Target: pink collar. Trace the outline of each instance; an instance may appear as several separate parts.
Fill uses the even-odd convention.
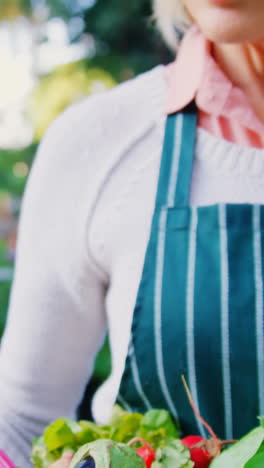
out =
[[[250,129],[257,133],[264,134],[264,125],[255,114],[245,93],[239,88],[235,86],[218,66],[211,54],[211,44],[203,35],[197,27],[193,26],[186,34],[183,40],[176,60],[165,67],[165,71],[169,89],[166,101],[166,105],[165,109],[167,114],[176,112],[182,109],[194,99],[199,109],[209,114],[219,117],[226,117],[226,118],[239,121],[241,125]]]

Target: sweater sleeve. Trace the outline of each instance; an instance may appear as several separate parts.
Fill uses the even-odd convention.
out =
[[[25,193],[20,221],[15,273],[10,302],[7,326],[1,346],[0,361],[0,448],[4,449],[19,467],[28,468],[32,440],[39,435],[50,421],[63,416],[73,417],[93,367],[94,358],[104,339],[106,330],[104,299],[106,284],[101,273],[96,269],[87,245],[87,219],[92,201],[96,177],[93,171],[92,157],[94,150],[96,128],[87,129],[83,123],[83,104],[78,104],[61,116],[51,127],[39,148]]]

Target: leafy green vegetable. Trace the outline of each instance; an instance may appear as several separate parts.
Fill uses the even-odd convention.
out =
[[[151,468],[191,468],[195,465],[190,459],[190,451],[179,441],[179,428],[166,410],[152,409],[143,415],[139,413],[129,413],[116,404],[108,425],[98,425],[90,421],[83,421],[75,422],[67,418],[62,418],[54,422],[46,428],[43,435],[34,441],[32,451],[31,460],[35,468],[49,468],[50,464],[59,459],[65,450],[70,449],[76,453],[69,468],[74,468],[81,461],[88,456],[94,458],[97,468],[107,468],[111,466],[115,468],[144,468],[144,461],[137,455],[135,447],[125,445],[128,441],[136,437],[143,439],[151,445],[156,451],[156,458]],[[211,462],[210,468],[264,468],[264,415],[260,419],[260,427],[254,429],[231,447],[225,450]]]
[[[260,423],[261,427],[264,427],[264,416],[260,416],[258,419],[260,420]]]
[[[121,418],[116,418],[115,423],[110,426],[109,437],[111,439],[120,442],[127,442],[140,433],[140,426],[143,415],[138,413],[126,413],[119,417]]]
[[[158,449],[156,455],[156,461],[152,464],[152,468],[191,468],[195,465],[190,459],[190,453],[188,449],[182,444],[180,440],[172,440],[166,447]]]
[[[150,410],[144,416],[139,413],[129,413],[122,409],[120,406],[116,405],[108,426],[101,426],[89,421],[80,421],[77,423],[67,418],[61,418],[53,423],[45,429],[43,437],[39,438],[33,445],[31,460],[35,468],[48,468],[50,463],[59,459],[66,448],[70,448],[75,452],[84,445],[100,439],[107,439],[121,443],[125,443],[135,437],[141,437],[151,444],[155,449],[166,445],[173,439],[178,437],[178,430],[169,413],[165,410]]]
[[[127,442],[134,437],[140,437],[144,439],[148,442],[155,448],[165,445],[168,441],[174,438],[179,438],[179,432],[177,427],[174,423],[168,411],[165,410],[155,409],[148,411],[144,416],[139,413],[129,413],[125,411],[116,404],[110,423],[110,427],[109,438],[121,442]]]
[[[246,463],[245,468],[263,468],[264,464],[264,453],[259,453],[261,454],[257,454]]]
[[[179,437],[179,433],[168,411],[156,409],[152,409],[146,413],[143,417],[141,421],[141,428],[148,431],[156,430],[162,428],[166,432],[167,436],[175,438]]]
[[[249,467],[245,464],[255,456],[261,446],[264,439],[264,427],[258,427],[253,430],[239,441],[227,450],[223,451],[221,455],[214,459],[209,468],[225,468],[229,467],[236,468],[242,468]],[[255,465],[250,466],[249,464],[250,468],[255,468]]]
[[[264,465],[264,441],[254,456],[246,463],[245,468],[256,468],[263,467]]]
[[[52,451],[59,448],[67,446],[74,446],[76,442],[76,434],[82,431],[82,427],[75,422],[67,418],[63,418],[56,421],[49,426],[44,432],[44,441],[49,451]]]
[[[76,434],[76,438],[78,442],[78,447],[87,443],[98,439],[102,439],[109,438],[110,427],[108,426],[99,426],[94,423],[90,421],[80,421],[79,424],[82,430],[78,433]]]
[[[140,428],[140,437],[146,440],[152,445],[156,448],[161,445],[165,445],[170,439],[178,439],[180,436],[178,427],[174,423],[168,411],[164,410],[154,409],[147,412],[144,416],[141,421]]]
[[[116,404],[113,409],[112,414],[110,418],[109,425],[114,426],[121,418],[127,414],[128,414],[126,410],[123,409],[120,405]]]
[[[134,448],[126,445],[118,443],[113,445],[110,449],[111,467],[120,468],[145,468],[145,463],[143,459],[136,453]]]
[[[47,468],[55,461],[60,457],[60,452],[58,453],[57,451],[53,452],[49,452],[44,442],[44,440],[43,436],[34,440],[32,450],[31,460],[35,468]]]
[[[133,448],[124,444],[118,443],[105,439],[101,439],[88,444],[80,448],[73,458],[69,468],[75,468],[84,458],[92,457],[97,468],[108,468],[112,467],[117,468],[144,468],[144,462],[142,458],[138,456]]]

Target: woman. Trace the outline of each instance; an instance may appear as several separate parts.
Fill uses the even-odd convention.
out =
[[[107,420],[116,399],[127,409],[144,411],[151,407],[163,407],[179,418],[184,432],[205,432],[190,409],[181,380],[181,374],[185,375],[198,408],[220,437],[238,437],[255,425],[257,415],[264,413],[263,249],[264,181],[264,85],[264,0],[183,0],[156,0],[157,19],[171,44],[176,38],[175,28],[182,24],[181,11],[188,26],[176,61],[167,67],[160,66],[106,94],[91,98],[71,108],[53,124],[43,141],[33,168],[23,204],[16,269],[7,328],[2,346],[0,368],[0,444],[20,466],[27,467],[31,441],[52,420],[61,416],[73,416],[93,366],[94,358],[109,328],[113,367],[111,376],[94,398],[93,411],[97,421]]]

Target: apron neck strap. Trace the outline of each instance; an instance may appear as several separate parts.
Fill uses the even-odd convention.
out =
[[[191,184],[192,170],[194,155],[197,121],[198,113],[194,101],[180,112],[168,116],[166,122],[165,135],[162,155],[156,202],[156,207],[167,206],[167,207],[178,206],[187,206],[189,203],[189,199]]]

